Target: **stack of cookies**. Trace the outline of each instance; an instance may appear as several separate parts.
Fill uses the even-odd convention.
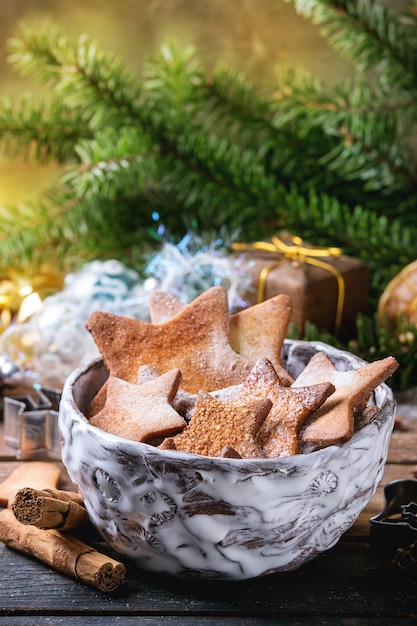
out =
[[[281,354],[291,315],[292,305],[289,297],[281,294],[230,316],[226,288],[212,287],[186,306],[172,295],[156,290],[150,294],[150,323],[96,310],[87,321],[86,326],[96,343],[109,373],[109,378],[88,407],[87,416],[92,425],[121,437],[168,449],[209,456],[235,458],[268,458],[292,455],[331,445],[342,444],[377,415],[378,409],[371,401],[373,390],[392,375],[399,365],[394,357],[389,357],[346,372],[338,371],[328,356],[320,352],[314,355],[295,381],[282,365]]]

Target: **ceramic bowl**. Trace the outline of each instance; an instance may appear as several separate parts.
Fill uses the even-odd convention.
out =
[[[142,569],[184,576],[217,579],[242,580],[280,571],[293,570],[334,545],[353,523],[372,497],[382,477],[394,421],[395,405],[392,392],[385,383],[375,390],[373,401],[381,408],[376,419],[356,433],[347,443],[289,457],[255,460],[216,458],[158,449],[147,444],[122,439],[90,425],[83,412],[109,375],[101,359],[97,359],[72,373],[66,381],[60,406],[59,424],[63,462],[83,498],[92,522],[111,547],[135,562]],[[286,340],[283,349],[283,363],[295,379],[316,351],[323,351],[332,359],[338,369],[346,371],[361,366],[364,362],[351,354],[321,343]]]

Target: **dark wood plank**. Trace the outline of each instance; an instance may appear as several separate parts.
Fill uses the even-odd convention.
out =
[[[200,616],[187,617],[183,615],[175,616],[152,617],[148,616],[135,617],[112,615],[102,615],[97,617],[75,616],[65,616],[41,617],[42,621],[34,622],[32,616],[7,617],[3,618],[2,626],[32,626],[46,623],[50,626],[114,626],[115,622],[127,626],[140,624],[144,626],[194,626],[198,623],[202,626],[249,626],[298,626],[352,626],[415,626],[416,622],[413,617],[409,618],[405,617],[392,618],[378,617],[373,618],[359,617],[337,618],[337,622],[333,617],[308,616],[308,618],[288,617],[279,617],[279,623],[276,617],[255,617],[251,616],[229,617],[220,617]]]
[[[1,616],[21,615],[30,612],[45,615],[75,614],[80,615],[177,615],[188,616],[197,615],[237,617],[250,615],[267,618],[275,616],[304,618],[313,615],[330,615],[352,619],[377,616],[417,620],[417,584],[409,580],[387,560],[381,560],[370,554],[367,545],[341,543],[294,572],[273,575],[260,579],[236,583],[189,581],[147,574],[129,568],[127,579],[115,593],[105,595],[77,581],[73,581],[30,558],[1,546],[0,597]]]

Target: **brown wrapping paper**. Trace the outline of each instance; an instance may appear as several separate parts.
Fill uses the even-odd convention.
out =
[[[369,285],[369,270],[367,265],[360,260],[344,255],[336,248],[322,249],[318,249],[303,243],[302,250],[310,250],[321,253],[309,259],[303,254],[289,252],[287,256],[277,250],[273,250],[274,237],[270,242],[258,242],[261,246],[265,243],[267,249],[258,248],[253,244],[237,244],[239,251],[234,254],[235,258],[239,258],[239,268],[244,263],[253,280],[253,288],[243,296],[250,306],[260,301],[259,296],[260,290],[264,301],[283,292],[292,299],[293,306],[292,321],[301,337],[304,332],[304,326],[307,321],[314,323],[318,328],[337,334],[347,326],[352,329],[357,314],[366,310]],[[343,294],[339,293],[342,280]],[[340,307],[340,319],[338,322],[338,307]],[[263,280],[262,290],[258,288]],[[315,265],[317,261],[322,267]],[[299,242],[299,238],[292,238]],[[292,247],[291,242],[287,249]]]

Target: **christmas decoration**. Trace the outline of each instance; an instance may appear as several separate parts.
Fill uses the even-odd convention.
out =
[[[304,242],[298,237],[285,233],[273,236],[269,241],[261,241],[250,244],[242,243],[232,244],[232,249],[242,251],[237,259],[247,265],[257,289],[251,289],[246,298],[249,304],[255,304],[282,292],[291,297],[293,306],[292,321],[301,335],[304,330],[304,325],[308,321],[339,336],[342,325],[345,335],[352,331],[357,313],[366,311],[368,291],[369,272],[367,267],[363,262],[343,255],[341,248],[329,247],[314,247]]]
[[[104,262],[96,261],[87,264],[78,272],[66,276],[64,289],[44,299],[39,309],[22,324],[17,320],[0,336],[0,352],[7,363],[13,363],[24,371],[27,382],[40,382],[46,386],[60,388],[68,374],[80,363],[97,355],[95,345],[84,327],[85,320],[93,310],[100,309],[128,315],[143,315],[147,305],[147,292],[142,286],[139,275],[133,270],[127,268],[117,261],[109,260]]]
[[[227,289],[228,293],[229,308],[231,314],[245,307],[250,303],[247,297],[248,293],[253,287],[252,275],[247,263],[243,258],[235,260],[231,258],[226,254],[232,243],[219,235],[214,241],[206,243],[202,238],[192,233],[188,233],[178,244],[174,245],[168,241],[164,242],[160,250],[151,260],[145,270],[145,275],[149,277],[146,284],[172,294],[185,303],[189,303],[202,293],[212,286],[221,285]]]
[[[388,283],[381,296],[378,305],[378,316],[381,324],[385,324],[387,320],[395,326],[397,320],[401,317],[411,325],[417,327],[417,260],[409,264],[404,268]]]
[[[10,269],[7,278],[0,279],[0,333],[6,329],[14,319],[19,323],[23,321],[39,308],[43,298],[61,289],[64,281],[63,275],[49,268],[47,268],[33,275],[27,275],[26,274]]]
[[[96,345],[85,327],[86,320],[94,310],[102,310],[149,322],[148,296],[151,289],[162,289],[187,303],[212,286],[222,284],[228,291],[231,313],[247,305],[242,294],[252,282],[243,265],[240,271],[226,255],[221,239],[206,245],[198,236],[189,233],[177,245],[166,241],[150,259],[143,278],[134,270],[127,267],[117,260],[95,261],[85,264],[79,271],[66,275],[64,289],[44,299],[37,310],[26,321],[15,320],[0,337],[0,383],[11,386],[25,382],[32,385],[39,382],[44,386],[61,389],[66,377],[80,364],[98,356]]]
[[[382,329],[375,317],[379,297],[390,280],[415,259],[416,163],[413,139],[417,120],[417,16],[414,5],[405,10],[392,9],[376,0],[292,0],[297,11],[313,22],[337,53],[348,57],[352,63],[353,77],[330,86],[302,70],[277,71],[277,83],[271,87],[255,87],[246,77],[221,64],[210,73],[201,66],[194,50],[167,43],[155,58],[145,61],[137,74],[83,36],[73,43],[49,24],[38,33],[25,26],[10,43],[10,60],[16,70],[43,84],[42,94],[3,99],[0,108],[1,148],[18,153],[30,149],[38,160],[62,163],[64,174],[52,188],[20,207],[3,208],[0,253],[2,274],[58,255],[63,266],[79,267],[86,260],[114,258],[142,273],[155,246],[155,215],[178,241],[191,230],[200,234],[227,228],[229,235],[240,230],[243,241],[264,240],[283,228],[320,247],[334,246],[369,265],[370,275],[367,322],[358,329],[357,349],[368,359],[387,348],[387,328]],[[415,356],[412,342],[398,347],[403,359]]]

